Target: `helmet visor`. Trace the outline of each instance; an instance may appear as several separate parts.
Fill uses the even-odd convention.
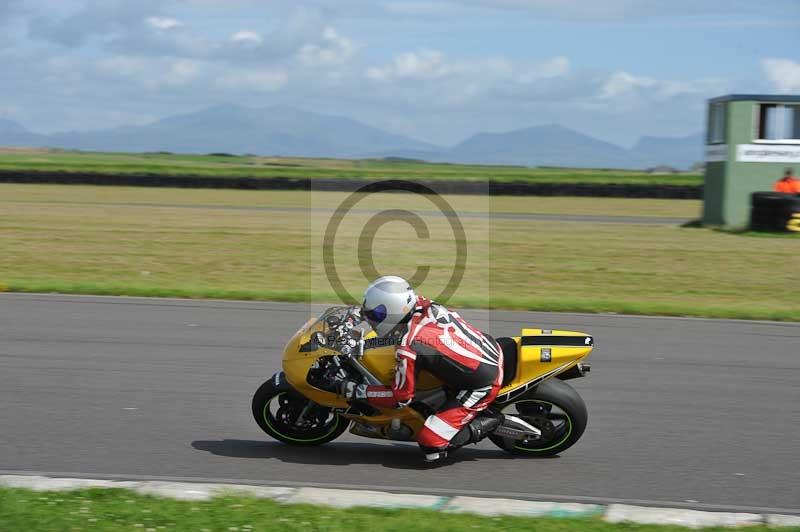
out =
[[[377,324],[381,323],[386,319],[387,315],[387,310],[385,305],[381,304],[373,309],[364,309],[363,314],[373,327]]]

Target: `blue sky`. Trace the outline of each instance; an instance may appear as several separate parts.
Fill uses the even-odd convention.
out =
[[[800,1],[646,0],[318,0],[304,2],[281,0],[0,0],[0,115],[40,132],[96,129],[146,123],[176,113],[189,112],[224,102],[260,107],[281,103],[323,113],[345,115],[379,127],[439,144],[452,144],[478,131],[501,131],[554,122],[627,146],[643,135],[686,135],[702,130],[705,99],[728,92],[800,93]]]

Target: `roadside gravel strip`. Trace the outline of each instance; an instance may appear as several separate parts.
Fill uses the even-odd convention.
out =
[[[140,494],[182,500],[207,500],[226,493],[270,499],[281,503],[322,505],[339,508],[358,507],[405,509],[423,509],[455,513],[467,513],[488,516],[508,515],[512,516],[586,518],[601,516],[606,522],[686,526],[691,528],[728,527],[765,524],[776,527],[789,526],[800,527],[800,516],[793,515],[728,512],[712,512],[674,508],[649,507],[620,504],[605,505],[459,496],[444,496],[374,491],[296,487],[256,486],[252,485],[150,481],[122,481],[76,478],[55,478],[40,476],[0,475],[0,487],[29,489],[37,491],[59,491],[92,488],[115,488],[128,489]]]
[[[589,223],[618,224],[668,225],[672,226],[683,225],[691,222],[691,218],[670,216],[570,214],[526,213],[493,211],[486,212],[459,211],[457,215],[434,211],[424,211],[424,216],[467,218],[502,220],[574,222]],[[77,205],[115,207],[129,207],[143,209],[174,209],[197,210],[282,213],[294,213],[309,214],[313,213],[334,214],[337,209],[320,207],[262,206],[193,204],[112,202],[53,201],[50,204],[63,205]],[[375,215],[384,212],[379,209],[353,208],[349,211],[354,214]],[[14,203],[33,204],[40,203],[35,201],[20,201]]]

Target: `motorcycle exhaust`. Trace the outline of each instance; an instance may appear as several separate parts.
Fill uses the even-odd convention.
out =
[[[581,362],[567,370],[557,375],[557,378],[561,380],[568,380],[576,378],[584,377],[586,373],[591,372],[591,364],[587,362]]]
[[[373,425],[369,425],[357,422],[354,422],[350,429],[350,433],[356,435],[364,437],[371,438],[385,439],[386,437],[383,432],[379,427]]]
[[[509,414],[504,414],[504,418],[503,422],[492,434],[505,438],[517,440],[535,440],[541,438],[541,431],[537,428],[517,417]]]
[[[415,441],[414,433],[412,428],[402,422],[397,418],[393,418],[389,426],[383,427],[356,422],[354,422],[350,429],[351,434],[369,438],[386,439],[397,441]]]

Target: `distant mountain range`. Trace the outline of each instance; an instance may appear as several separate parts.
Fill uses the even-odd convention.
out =
[[[221,152],[243,154],[351,158],[374,157],[405,157],[440,162],[605,168],[641,168],[664,165],[685,169],[702,159],[703,142],[700,134],[683,137],[644,137],[630,150],[555,124],[543,125],[501,133],[479,133],[452,147],[439,146],[378,129],[345,117],[323,115],[283,106],[255,109],[232,105],[222,105],[191,113],[171,116],[143,126],[130,126],[98,131],[57,133],[49,135],[37,134],[10,120],[0,119],[0,146],[28,146],[103,151],[201,153]]]

